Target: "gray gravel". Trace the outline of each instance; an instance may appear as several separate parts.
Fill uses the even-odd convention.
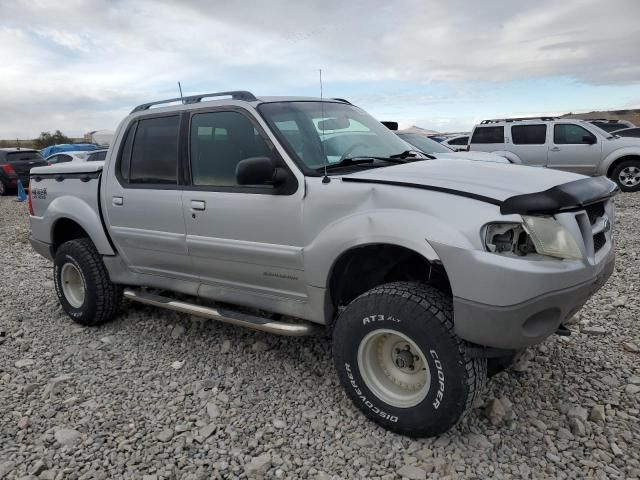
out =
[[[350,403],[337,382],[328,340],[281,338],[133,304],[113,322],[95,330],[74,325],[57,304],[48,263],[30,251],[26,207],[7,197],[0,198],[0,442],[0,479],[27,478],[60,479],[161,478],[413,478],[640,478],[640,331],[638,327],[640,280],[640,195],[627,194],[618,196],[618,260],[615,275],[582,312],[570,338],[555,337],[535,349],[512,370],[500,374],[489,383],[482,403],[454,430],[438,438],[417,441],[391,434],[366,420]]]

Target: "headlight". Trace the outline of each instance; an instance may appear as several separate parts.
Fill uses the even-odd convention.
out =
[[[551,217],[544,217],[522,216],[524,223],[493,223],[486,226],[485,237],[485,247],[491,252],[523,256],[533,252],[543,255],[561,258],[582,258],[582,252],[571,235],[558,221]]]
[[[582,252],[571,234],[555,219],[551,217],[523,216],[524,228],[529,234],[537,252],[544,255],[562,258],[582,258]]]

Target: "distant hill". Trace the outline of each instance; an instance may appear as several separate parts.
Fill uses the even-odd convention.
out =
[[[410,127],[406,129],[404,129],[400,130],[404,133],[416,133],[426,135],[441,133],[436,131],[423,128],[414,125]]]
[[[627,109],[623,110],[595,111],[584,113],[569,113],[561,116],[561,118],[586,119],[603,118],[609,120],[626,120],[632,122],[635,126],[640,126],[640,109]]]

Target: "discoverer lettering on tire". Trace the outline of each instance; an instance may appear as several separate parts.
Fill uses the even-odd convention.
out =
[[[377,415],[392,422],[398,422],[398,417],[390,415],[383,411],[377,407],[370,401],[366,397],[356,383],[352,373],[350,365],[347,363],[345,363],[345,369],[350,380],[350,382],[356,393],[363,403]]]

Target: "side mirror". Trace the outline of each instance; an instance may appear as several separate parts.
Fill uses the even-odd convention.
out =
[[[236,167],[236,180],[239,185],[269,185],[278,186],[285,183],[288,177],[287,173],[284,169],[276,167],[271,159],[267,157],[252,157],[240,161]]]
[[[594,136],[590,135],[583,135],[582,140],[583,143],[587,144],[592,145],[596,143],[596,140]]]

